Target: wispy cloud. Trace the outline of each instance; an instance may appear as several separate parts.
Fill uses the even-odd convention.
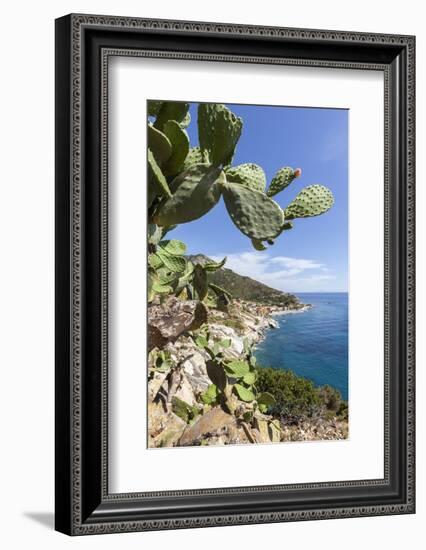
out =
[[[250,277],[279,290],[293,292],[323,291],[328,290],[329,282],[336,278],[325,265],[313,259],[295,258],[283,256],[272,256],[266,252],[249,251],[245,252],[219,255],[212,258],[218,260],[227,255],[226,266],[237,273]]]

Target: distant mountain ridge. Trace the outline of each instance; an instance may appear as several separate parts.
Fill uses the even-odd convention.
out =
[[[299,300],[295,295],[277,290],[270,287],[247,276],[243,276],[225,267],[213,273],[209,273],[209,281],[223,288],[232,294],[233,298],[245,300],[272,306],[284,307],[297,309],[302,305]],[[187,259],[194,263],[204,264],[213,260],[202,254],[188,255]]]

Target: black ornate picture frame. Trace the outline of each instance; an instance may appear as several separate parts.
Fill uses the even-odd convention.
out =
[[[132,18],[72,14],[56,20],[56,448],[56,530],[71,535],[78,535],[166,529],[415,513],[414,403],[414,261],[415,79],[415,37],[408,36]],[[108,106],[107,83],[109,57],[120,56],[289,65],[381,71],[384,75],[384,131],[385,286],[384,479],[208,489],[144,493],[116,494],[108,492],[108,382],[107,201],[108,186],[107,141]]]

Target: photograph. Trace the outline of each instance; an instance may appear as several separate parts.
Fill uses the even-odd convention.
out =
[[[152,448],[347,440],[350,434],[349,411],[349,362],[348,207],[349,179],[348,139],[349,109],[300,106],[229,104],[151,99],[147,100],[147,264],[148,278],[147,447]]]

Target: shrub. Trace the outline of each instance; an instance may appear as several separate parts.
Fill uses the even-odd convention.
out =
[[[292,371],[286,370],[280,370],[269,368],[257,368],[257,389],[262,392],[269,392],[275,397],[276,403],[268,412],[273,415],[280,416],[301,417],[312,416],[320,409],[320,399],[317,391],[312,382],[304,378],[296,376]]]
[[[329,385],[325,385],[317,389],[321,401],[328,411],[335,412],[339,410],[342,400],[340,392],[336,389]]]
[[[329,418],[336,416],[343,420],[348,420],[348,403],[343,400],[339,391],[328,385],[317,387],[308,379],[298,376],[293,371],[258,367],[256,384],[258,391],[271,393],[275,398],[276,403],[267,411],[272,415],[280,417],[294,418],[296,420],[307,417],[318,416]]]

